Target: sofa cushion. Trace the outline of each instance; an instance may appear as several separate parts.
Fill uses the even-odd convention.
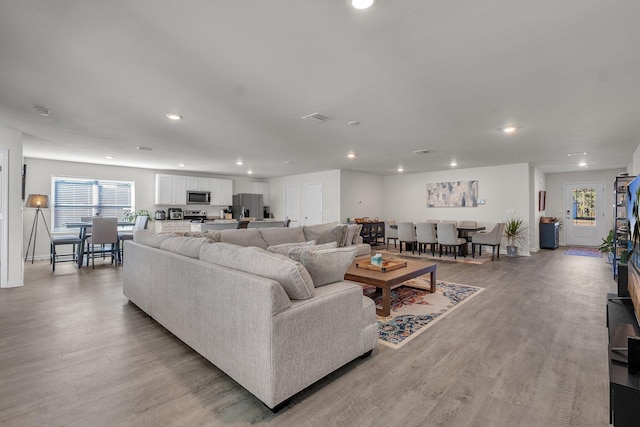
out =
[[[166,239],[176,237],[176,233],[156,233],[152,231],[148,230],[138,230],[133,233],[133,238],[134,242],[148,246],[156,248],[160,248],[162,242]]]
[[[350,247],[329,249],[318,251],[303,251],[300,256],[300,260],[302,264],[310,274],[314,284],[317,287],[344,280],[344,276],[346,271],[353,261],[355,257],[356,249],[355,245]]]
[[[255,228],[256,229],[238,229],[220,230],[220,242],[233,244],[245,247],[252,246],[259,247],[265,250],[268,246],[261,235],[259,229]]]
[[[293,247],[289,249],[288,253],[288,257],[296,261],[300,261],[300,254],[305,251],[311,250],[312,251],[316,251],[330,249],[338,247],[336,242],[326,243],[321,245]]]
[[[306,241],[303,231],[300,227],[295,227],[291,228],[287,227],[280,227],[278,228],[258,228],[259,231],[267,246],[274,246],[286,243],[301,243]]]
[[[314,240],[309,242],[293,243],[285,243],[268,247],[267,250],[269,252],[281,254],[281,255],[288,256],[289,250],[292,248],[300,248],[300,247],[304,248],[315,245],[316,243]]]
[[[332,223],[320,224],[309,226],[302,226],[306,242],[307,241],[316,240],[318,244],[328,243],[334,241],[339,245],[342,243],[346,230],[347,226],[346,224]]]
[[[202,246],[209,244],[209,240],[205,237],[170,237],[161,242],[160,248],[175,253],[193,258],[199,258],[200,250]]]
[[[201,232],[203,231],[190,231],[188,232],[184,232],[184,236],[187,237],[203,237],[207,238],[210,243],[220,242],[220,236],[219,232],[215,232],[215,230],[213,233],[209,231]]]
[[[255,247],[240,247],[230,244],[218,243],[203,246],[200,252],[200,259],[212,263],[277,281],[285,291],[291,300],[309,299],[314,295],[314,285],[311,277],[305,268],[298,262],[292,260],[287,257]]]

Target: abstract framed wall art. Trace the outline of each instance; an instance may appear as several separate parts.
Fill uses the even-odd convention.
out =
[[[472,180],[470,181],[460,181],[436,183],[427,184],[427,207],[477,207],[478,191],[478,180]]]

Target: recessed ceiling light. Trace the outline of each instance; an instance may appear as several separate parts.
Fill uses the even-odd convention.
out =
[[[357,156],[356,153],[348,153],[347,157],[351,159],[353,159]]]
[[[451,167],[456,167],[458,165],[456,161],[452,161],[450,164]]]
[[[47,116],[50,114],[50,110],[44,107],[40,106],[35,106],[34,109],[36,113],[42,116]]]
[[[253,174],[252,170],[248,170],[248,172],[246,172],[250,175]]]
[[[587,155],[587,152],[576,152],[574,153],[568,153],[567,156],[569,157],[576,156]]]
[[[237,162],[236,160],[236,164],[239,166],[241,166],[245,163],[243,161],[239,160]]]
[[[398,167],[397,171],[399,172],[403,172],[404,171],[403,167]]]
[[[516,132],[517,128],[518,127],[512,126],[507,126],[502,129],[504,133],[510,134]]]
[[[286,160],[282,162],[285,164],[291,164],[291,161],[290,160]]]
[[[107,159],[112,160],[116,157],[112,155],[111,155],[109,155],[105,157]]]
[[[375,4],[375,0],[347,0],[347,1],[353,8],[361,10],[369,8]]]
[[[183,163],[181,163],[177,165],[180,167],[184,167],[187,165]]]
[[[175,121],[181,120],[182,118],[182,116],[174,113],[167,113],[166,116],[169,119]]]
[[[580,167],[586,167],[587,165],[587,163],[583,161],[578,164]]]
[[[349,121],[348,124],[352,126],[357,126],[361,123],[358,121]]]

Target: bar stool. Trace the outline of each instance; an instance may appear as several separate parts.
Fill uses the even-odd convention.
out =
[[[52,271],[55,271],[55,266],[56,262],[78,262],[78,255],[77,245],[81,245],[82,241],[78,236],[70,235],[57,235],[51,237],[50,244],[50,262],[52,265]],[[56,247],[60,245],[73,245],[73,252],[69,254],[58,254],[56,251]]]

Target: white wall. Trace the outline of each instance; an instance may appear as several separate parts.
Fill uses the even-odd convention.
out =
[[[636,176],[640,175],[640,145],[638,145],[638,146],[634,152],[632,158],[632,166],[630,171],[628,167],[628,172],[633,175]]]
[[[621,172],[626,172],[625,168],[620,169],[572,172],[562,173],[550,173],[546,174],[547,197],[547,205],[546,216],[550,216],[557,217],[560,221],[561,226],[560,233],[560,244],[565,245],[564,227],[563,226],[565,218],[564,212],[565,208],[564,197],[564,185],[568,183],[594,182],[603,181],[605,185],[605,212],[606,232],[613,227],[613,187],[616,176]]]
[[[476,220],[479,224],[490,228],[496,223],[513,216],[529,221],[531,207],[529,165],[525,163],[492,167],[461,169],[413,174],[404,174],[384,177],[384,218],[392,218],[398,221],[422,222],[428,219],[453,220]],[[478,180],[478,199],[485,199],[485,204],[476,207],[446,208],[427,208],[426,203],[426,184],[431,183],[457,181],[462,180]],[[522,255],[529,255],[528,243],[519,250]]]
[[[301,190],[300,199],[301,204],[300,209],[301,218],[305,218],[305,208],[304,204],[305,196],[305,188],[304,184],[322,184],[322,222],[325,223],[336,221],[341,221],[341,209],[340,205],[341,199],[341,175],[340,170],[331,170],[321,172],[288,176],[269,179],[270,203],[270,209],[276,219],[284,218],[285,212],[284,201],[284,190],[286,186],[296,185],[300,185]],[[290,224],[293,226],[298,226],[301,224]]]
[[[384,178],[381,176],[352,171],[341,170],[341,190],[340,203],[341,219],[344,223],[347,217],[351,219],[355,218],[368,217],[372,219],[376,217],[383,219],[384,209],[384,200],[383,196],[384,182]]]
[[[4,220],[8,225],[8,233],[7,240],[8,244],[7,253],[7,281],[4,287],[14,287],[23,285],[23,250],[22,227],[23,221],[22,204],[22,149],[23,145],[22,140],[22,133],[12,129],[0,128],[0,148],[8,151],[8,159],[5,159],[5,164],[8,165],[8,193],[7,216]]]
[[[164,173],[182,175],[212,177],[230,179],[234,181],[234,194],[240,192],[251,192],[251,182],[250,178],[202,174],[183,172],[156,170],[72,162],[27,158],[24,160],[27,167],[26,194],[37,193],[51,195],[51,176],[80,177],[88,177],[105,179],[130,180],[135,182],[135,194],[134,203],[136,209],[147,209],[152,215],[156,209],[166,209],[168,206],[155,206],[155,173]],[[49,257],[49,242],[46,230],[40,223],[35,258],[44,259]],[[24,241],[24,247],[21,251],[23,257],[26,249],[35,213],[34,209],[24,209],[24,227],[18,228],[23,231],[20,235],[21,241]],[[202,210],[207,210],[210,215],[218,217],[219,213],[219,207],[210,206]],[[49,227],[51,224],[51,210],[47,209],[43,211]],[[175,206],[185,209],[194,209],[194,206]]]

